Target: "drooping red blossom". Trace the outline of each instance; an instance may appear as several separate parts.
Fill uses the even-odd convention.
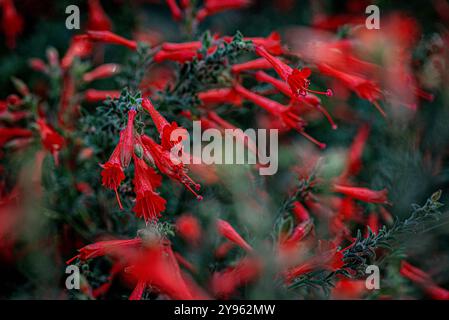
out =
[[[168,6],[171,12],[172,16],[175,21],[180,21],[182,18],[182,11],[175,0],[166,0]]]
[[[293,129],[321,148],[325,148],[327,146],[325,144],[318,141],[309,135],[304,131],[305,122],[299,115],[295,114],[293,108],[285,106],[275,101],[259,95],[250,91],[246,89],[242,86],[237,83],[234,87],[236,91],[244,97],[267,111],[278,118],[286,128]]]
[[[133,275],[138,279],[138,283],[145,283],[149,286],[154,287],[170,297],[170,298],[180,300],[189,300],[193,298],[192,294],[183,277],[178,263],[169,243],[152,243],[146,245],[142,252],[137,257],[133,262],[133,264],[129,271]]]
[[[7,142],[17,138],[28,138],[32,136],[33,132],[30,130],[22,128],[16,127],[11,127],[7,128],[0,128],[0,147],[3,147]]]
[[[388,191],[385,189],[377,191],[366,188],[358,187],[346,186],[334,184],[333,189],[335,192],[343,194],[347,196],[364,202],[371,203],[389,204],[388,199]]]
[[[292,210],[298,222],[301,222],[306,221],[310,219],[310,216],[307,210],[299,201],[295,201],[293,205],[293,209]]]
[[[160,63],[166,61],[172,61],[182,63],[184,63],[188,61],[192,61],[194,58],[198,56],[197,50],[193,50],[187,49],[185,50],[173,51],[169,51],[161,50],[156,53],[153,57],[153,58],[156,63]]]
[[[91,71],[86,73],[82,76],[84,81],[89,82],[100,79],[108,78],[113,76],[117,74],[121,71],[121,69],[120,65],[111,63],[112,64],[104,64],[97,67]]]
[[[371,80],[366,79],[360,76],[340,71],[325,64],[321,64],[317,66],[323,74],[331,76],[341,81],[350,89],[356,93],[359,97],[368,101],[373,104],[382,116],[386,117],[384,110],[379,106],[378,100],[381,99],[382,95],[381,89],[379,88],[378,84]]]
[[[174,159],[174,155],[157,143],[152,139],[145,135],[141,137],[143,147],[148,151],[156,166],[162,173],[166,175],[172,179],[177,181],[184,185],[189,191],[193,193],[198,200],[203,200],[202,196],[198,195],[196,191],[200,190],[200,185],[194,182],[187,174],[187,170],[181,160],[182,159]]]
[[[237,245],[243,249],[248,252],[252,252],[253,250],[251,246],[240,236],[237,232],[227,221],[221,219],[217,219],[217,229],[218,233],[230,241]]]
[[[316,109],[324,115],[327,119],[331,125],[333,129],[337,129],[337,126],[334,121],[330,115],[324,107],[322,107],[320,99],[316,96],[308,92],[305,96],[297,95],[293,95],[288,85],[288,84],[269,75],[263,71],[256,71],[255,76],[256,80],[260,82],[265,82],[270,84],[277,89],[282,93],[293,99],[297,100],[299,102]]]
[[[88,0],[88,30],[103,30],[112,31],[112,25],[111,21],[103,9],[99,0]]]
[[[85,91],[84,95],[85,101],[92,103],[99,102],[103,101],[109,98],[114,99],[118,99],[120,96],[120,91],[116,90],[103,90],[89,89]]]
[[[117,189],[125,177],[121,163],[120,157],[121,147],[119,142],[115,148],[108,161],[104,164],[99,165],[103,168],[101,173],[102,179],[102,185],[106,187],[115,191],[116,196],[120,209],[123,209]]]
[[[176,228],[179,233],[179,235],[187,241],[192,244],[197,244],[201,237],[201,227],[197,218],[190,214],[185,214],[181,216],[176,220]]]
[[[215,296],[226,299],[230,297],[236,290],[239,287],[255,280],[260,276],[263,268],[261,261],[253,257],[250,258],[246,257],[241,260],[234,266],[229,267],[219,272],[215,272],[212,276],[211,285],[210,283],[211,289]]]
[[[308,92],[322,94],[329,96],[332,96],[333,92],[329,89],[325,92],[321,92],[309,89],[310,81],[308,78],[311,74],[311,70],[308,68],[303,68],[302,70],[294,69],[279,59],[271,55],[264,47],[255,45],[255,50],[257,54],[268,61],[272,66],[278,75],[290,86],[292,93],[296,96],[300,95],[305,96]]]
[[[120,157],[121,165],[125,168],[129,166],[134,150],[134,144],[135,140],[134,135],[134,121],[137,113],[135,109],[131,108],[128,112],[128,116],[126,128],[122,132],[120,138]]]
[[[179,143],[188,135],[187,131],[183,128],[178,126],[176,122],[169,123],[155,108],[151,102],[148,98],[142,100],[142,108],[149,113],[160,135],[161,143],[162,147],[169,152],[175,145]],[[177,140],[175,141],[171,134],[176,130],[177,136]]]
[[[350,176],[356,175],[360,172],[362,165],[362,157],[363,151],[369,136],[370,128],[368,125],[365,125],[360,127],[349,149],[347,157],[345,170],[340,177],[340,181],[344,181]]]
[[[75,259],[79,259],[83,261],[107,255],[112,255],[119,256],[128,249],[135,249],[140,247],[143,241],[139,238],[135,239],[125,240],[111,240],[101,241],[87,245],[79,250],[79,254],[72,258],[67,261],[66,264],[71,264]]]
[[[161,177],[154,170],[145,163],[145,161],[134,156],[134,164],[135,166],[133,183],[135,188],[136,198],[136,203],[133,209],[137,216],[138,217],[142,217],[147,222],[157,220],[165,209],[166,204],[166,200],[161,197],[155,190],[157,188],[161,185]]]
[[[38,126],[42,144],[53,156],[56,166],[59,162],[58,156],[59,152],[65,144],[65,139],[53,128],[42,118],[39,118],[37,121]]]
[[[259,58],[259,59],[252,60],[242,63],[238,64],[234,64],[231,68],[231,71],[236,74],[238,74],[245,71],[255,70],[264,69],[269,69],[273,66],[267,60],[263,58]]]
[[[404,277],[410,280],[420,286],[432,299],[439,300],[449,300],[449,290],[440,287],[431,279],[430,275],[418,268],[405,261],[401,261],[400,274]]]
[[[108,44],[112,44],[121,45],[126,47],[132,50],[136,50],[137,48],[137,42],[135,41],[126,39],[120,36],[109,31],[101,31],[89,30],[87,33],[90,40]]]
[[[61,64],[62,69],[68,69],[72,64],[75,57],[82,58],[89,56],[92,52],[92,45],[88,37],[84,35],[77,35],[72,38],[70,45],[66,53],[62,59]]]
[[[343,267],[344,263],[342,259],[343,259],[343,253],[337,249],[337,247],[332,243],[328,243],[321,240],[318,254],[309,259],[297,266],[288,270],[285,274],[285,279],[287,283],[291,282],[296,278],[304,274],[312,271],[318,269],[324,269],[332,271],[335,271]]]
[[[0,2],[0,6],[2,6],[3,13],[2,18],[2,28],[6,38],[6,43],[7,47],[11,49],[16,46],[16,39],[18,35],[22,33],[24,24],[23,19],[19,14],[15,8],[13,0],[3,0]]]
[[[207,91],[199,92],[198,97],[204,106],[228,103],[232,104],[236,106],[240,106],[242,102],[241,96],[232,88],[220,88],[218,89],[211,89]]]
[[[250,5],[252,1],[250,0],[205,0],[204,7],[199,10],[196,17],[197,21],[203,21],[207,17],[227,10],[234,9],[238,9],[246,7]]]

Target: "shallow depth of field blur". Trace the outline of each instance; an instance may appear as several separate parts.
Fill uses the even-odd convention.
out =
[[[0,299],[449,299],[449,219],[446,208],[449,198],[449,2],[445,0],[420,1],[240,0],[169,1],[161,0],[57,0],[0,0]],[[279,128],[278,172],[270,176],[259,176],[260,165],[186,165],[178,171],[166,156],[164,133],[174,122],[191,133],[193,120],[200,120],[204,128]],[[380,8],[380,29],[367,30],[365,8],[373,3]],[[79,31],[66,29],[67,5],[79,6],[81,23]],[[66,265],[78,265],[80,272],[80,289],[66,289]],[[380,288],[371,291],[365,285],[367,265],[380,267]],[[116,188],[107,179],[107,164],[116,165],[124,174]],[[307,84],[290,81],[298,68]]]

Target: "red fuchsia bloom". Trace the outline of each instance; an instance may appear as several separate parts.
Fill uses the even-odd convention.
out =
[[[253,250],[251,246],[244,240],[230,224],[226,221],[219,219],[217,222],[217,229],[218,233],[230,241],[237,245],[243,249],[248,252],[252,252]]]
[[[122,45],[132,50],[136,50],[137,48],[137,42],[135,41],[126,39],[120,36],[109,31],[94,31],[90,30],[87,32],[90,40],[110,44]]]
[[[91,71],[84,74],[82,79],[86,82],[92,82],[90,81],[111,77],[117,74],[121,71],[121,69],[120,65],[110,63],[112,64],[104,64],[97,67]]]
[[[71,66],[73,61],[75,57],[84,58],[92,53],[92,45],[88,37],[84,35],[73,36],[70,45],[66,53],[61,62],[61,66],[63,69],[67,69]]]
[[[16,39],[19,34],[23,31],[23,19],[18,13],[16,9],[12,0],[2,0],[0,4],[3,7],[2,26],[6,39],[6,45],[11,49],[15,47],[16,43]]]
[[[238,64],[236,64],[231,67],[231,71],[236,74],[246,71],[264,69],[268,69],[272,68],[272,66],[267,60],[263,58],[258,58],[260,59],[257,59]]]
[[[79,259],[82,261],[87,261],[87,260],[107,255],[111,255],[120,257],[121,253],[129,249],[136,249],[140,247],[143,241],[139,238],[134,239],[126,240],[110,240],[97,242],[86,246],[78,250],[79,254],[72,258],[67,261],[66,264],[71,264],[74,260]]]
[[[239,287],[255,280],[259,277],[262,271],[263,267],[261,262],[255,258],[250,258],[246,257],[239,261],[235,266],[227,268],[219,272],[215,272],[212,277],[211,284],[211,289],[215,296],[222,298],[229,298],[236,290]]]
[[[176,62],[183,63],[190,61],[192,61],[196,56],[197,58],[198,54],[196,50],[189,50],[171,51],[159,50],[153,57],[153,58],[156,63],[160,63],[166,61],[172,61]]]
[[[27,138],[31,137],[33,133],[32,132],[31,130],[15,127],[12,127],[8,128],[0,128],[0,147],[2,147],[9,141],[18,138]]]
[[[199,10],[196,17],[197,21],[203,21],[207,17],[227,10],[234,9],[238,9],[246,7],[251,4],[251,0],[205,0],[204,7]]]
[[[134,121],[137,113],[135,109],[128,110],[128,115],[127,124],[125,128],[122,132],[120,138],[120,157],[121,165],[125,168],[129,166],[134,150],[134,144],[135,140],[134,135]]]
[[[53,155],[56,166],[59,162],[58,155],[59,151],[61,150],[65,143],[64,138],[58,133],[49,125],[46,122],[43,118],[39,118],[37,121],[41,138],[41,141],[44,147]]]
[[[346,166],[345,170],[338,180],[344,182],[349,176],[353,176],[359,173],[362,166],[362,157],[363,151],[369,136],[370,126],[365,125],[360,127],[355,138],[354,139],[348,153]]]
[[[267,60],[272,66],[276,72],[284,81],[288,83],[294,96],[300,95],[305,96],[309,92],[313,93],[324,94],[328,96],[332,96],[333,92],[329,89],[325,92],[321,92],[308,89],[311,81],[307,79],[311,74],[311,70],[308,68],[303,68],[302,70],[294,69],[277,58],[273,56],[263,47],[259,46],[255,46],[256,53],[260,56]]]
[[[206,91],[198,93],[198,97],[202,103],[202,105],[224,104],[225,103],[234,104],[232,105],[240,106],[242,102],[241,96],[232,88],[220,88],[218,89],[213,89]]]
[[[89,89],[85,91],[84,95],[85,101],[92,103],[103,101],[109,98],[114,99],[118,99],[120,96],[120,91],[116,90],[103,90]]]
[[[333,77],[339,80],[344,83],[347,87],[356,93],[359,97],[368,101],[373,104],[382,116],[386,117],[384,110],[379,106],[378,100],[382,98],[382,93],[378,85],[374,81],[368,80],[360,76],[343,72],[329,66],[325,64],[318,65],[319,69],[322,73]]]
[[[296,201],[295,201],[293,205],[293,209],[292,210],[298,222],[302,222],[306,221],[310,219],[310,216],[307,210],[300,202]]]
[[[101,173],[102,179],[102,185],[106,187],[115,191],[116,196],[120,209],[123,209],[117,189],[125,177],[121,163],[120,157],[121,147],[119,142],[109,159],[105,164],[99,164],[103,169]]]
[[[136,213],[137,217],[143,217],[146,222],[157,220],[161,216],[161,212],[165,211],[166,201],[154,190],[161,185],[161,178],[154,170],[145,163],[145,161],[134,156],[135,172],[133,183],[135,188],[136,198],[136,203],[133,210]]]
[[[256,104],[278,118],[286,128],[293,129],[295,130],[312,142],[319,146],[319,147],[323,149],[327,146],[325,144],[318,141],[309,135],[304,131],[305,121],[298,115],[294,113],[292,107],[287,107],[277,102],[264,97],[250,91],[238,84],[235,84],[235,89],[240,95]]]
[[[418,285],[423,288],[423,289],[432,299],[439,300],[449,300],[449,291],[436,285],[429,275],[423,271],[417,268],[405,261],[401,261],[401,265],[400,274],[404,277],[410,280]]]
[[[195,183],[187,174],[186,169],[181,161],[178,163],[173,162],[173,155],[169,151],[165,149],[148,136],[145,135],[141,137],[144,149],[148,151],[155,164],[160,171],[172,179],[178,181],[182,184],[191,192],[195,195],[198,200],[203,200],[202,196],[198,195],[196,191],[200,190],[200,185]]]
[[[277,89],[282,93],[295,100],[301,103],[303,103],[316,109],[322,113],[327,119],[331,125],[333,129],[337,129],[337,126],[330,115],[325,108],[322,107],[320,99],[316,96],[312,94],[308,93],[304,96],[297,96],[293,95],[287,83],[284,82],[273,77],[262,71],[259,71],[255,73],[256,80],[260,82],[265,82],[270,84]]]
[[[292,268],[285,273],[285,279],[287,283],[291,283],[294,279],[306,273],[319,269],[324,269],[332,271],[335,271],[342,268],[344,266],[343,257],[343,253],[337,250],[336,246],[334,244],[321,241],[320,244],[319,253],[315,256],[309,259],[305,262],[296,267]]]
[[[198,219],[193,216],[189,214],[185,214],[177,219],[176,224],[176,228],[182,238],[183,238],[188,242],[192,244],[196,244],[200,240],[202,231]]]
[[[180,21],[182,18],[182,12],[176,1],[177,0],[166,0],[168,6],[171,12],[172,16],[175,21]]]
[[[335,192],[343,194],[347,196],[364,202],[371,203],[389,204],[388,199],[388,191],[385,189],[378,191],[360,187],[356,187],[346,186],[334,184],[333,189]]]
[[[88,15],[89,16],[88,23],[88,30],[105,30],[109,31],[112,30],[112,24],[109,18],[104,11],[99,0],[88,0],[88,7],[89,10]]]
[[[184,128],[178,126],[176,122],[169,123],[154,107],[150,100],[147,98],[142,100],[142,108],[149,113],[160,135],[162,147],[166,150],[169,151],[176,145],[180,143],[188,134]],[[183,135],[179,136],[177,141],[172,141],[172,133],[176,130],[180,130],[179,133]]]

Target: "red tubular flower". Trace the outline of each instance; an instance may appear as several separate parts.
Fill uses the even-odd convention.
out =
[[[135,239],[125,240],[114,240],[102,241],[90,244],[78,250],[79,254],[72,258],[67,261],[66,264],[71,264],[75,259],[79,259],[85,261],[98,257],[107,255],[111,255],[120,256],[122,252],[131,249],[135,249],[140,247],[143,241],[139,238]]]
[[[371,203],[389,204],[388,199],[388,191],[385,189],[378,191],[373,190],[365,188],[357,187],[345,186],[334,184],[333,188],[335,192],[343,194],[347,196],[364,202]]]
[[[238,9],[249,6],[251,4],[251,0],[205,0],[204,8],[203,8],[198,11],[196,19],[199,21],[203,21],[207,17],[221,12],[227,10],[234,9]]]
[[[328,244],[322,241],[321,240],[320,246],[319,253],[305,262],[300,265],[296,267],[292,268],[285,273],[285,279],[287,283],[291,282],[296,278],[304,274],[317,269],[324,269],[332,271],[335,271],[343,267],[344,263],[342,259],[343,259],[343,253],[337,250],[336,246],[332,243]]]
[[[197,218],[189,214],[185,214],[177,219],[176,223],[176,227],[181,237],[187,241],[192,244],[197,244],[201,237],[201,227]]]
[[[104,90],[88,89],[87,91],[86,89],[84,96],[86,101],[92,103],[103,101],[109,98],[114,99],[118,99],[120,96],[120,91],[116,90]]]
[[[180,21],[182,18],[182,12],[180,8],[176,2],[176,0],[166,0],[168,6],[171,12],[172,16],[175,21]]]
[[[331,67],[325,64],[319,64],[319,70],[324,74],[329,75],[343,82],[347,87],[353,91],[360,97],[372,103],[381,114],[382,116],[387,117],[383,109],[382,109],[377,101],[382,97],[382,93],[378,85],[374,82],[357,75],[349,74]]]
[[[111,44],[122,45],[132,50],[136,50],[137,48],[137,42],[135,41],[126,39],[120,36],[109,31],[96,31],[90,30],[86,33],[88,33],[88,37],[93,41],[97,41],[99,42]]]
[[[162,52],[163,51],[186,51],[184,50],[192,51],[196,51],[202,48],[202,43],[199,41],[191,41],[193,42],[174,43],[166,42],[161,45]]]
[[[449,300],[449,291],[436,285],[429,275],[423,271],[417,268],[405,261],[401,261],[400,274],[404,277],[408,279],[422,287],[427,294],[433,299],[438,300]]]
[[[245,98],[251,101],[264,109],[281,120],[283,124],[286,128],[294,129],[295,130],[322,149],[326,147],[325,144],[318,141],[309,135],[304,131],[305,121],[298,115],[294,113],[292,107],[287,107],[277,102],[264,97],[250,91],[238,84],[235,85],[235,90]]]
[[[184,62],[192,61],[195,57],[199,56],[195,50],[186,49],[186,50],[173,51],[169,51],[161,50],[156,53],[153,57],[153,58],[156,63],[160,63],[166,61],[173,61],[181,63],[186,63]]]
[[[129,300],[141,300],[142,297],[145,289],[146,289],[147,285],[145,281],[138,280],[136,285],[131,294],[129,297]]]
[[[212,277],[211,284],[211,289],[215,296],[222,298],[228,298],[235,292],[237,288],[258,278],[262,271],[262,265],[260,261],[254,258],[242,258],[235,266],[226,268],[222,271],[214,273]]]
[[[296,226],[291,234],[288,238],[282,240],[280,244],[280,248],[281,250],[285,250],[296,246],[306,237],[313,228],[313,224],[310,220],[306,220]]]
[[[0,4],[3,7],[2,26],[6,39],[6,45],[11,49],[15,47],[16,43],[16,39],[19,34],[23,31],[23,19],[18,13],[16,9],[12,0],[3,0]]]
[[[61,150],[65,143],[64,138],[58,133],[49,125],[46,122],[43,118],[39,118],[37,121],[38,126],[41,137],[41,141],[44,147],[53,155],[56,166],[59,162],[58,155],[59,151]]]
[[[263,58],[253,60],[249,61],[239,64],[236,64],[231,67],[231,71],[236,74],[246,71],[252,70],[265,69],[269,69],[272,67],[270,63],[265,59]]]
[[[265,38],[259,37],[245,37],[244,40],[248,40],[253,42],[255,46],[260,46],[264,47],[267,51],[273,55],[280,55],[284,53],[284,50],[282,49],[281,42],[280,34],[277,32],[272,32],[269,36]]]
[[[104,64],[97,67],[93,70],[84,74],[82,79],[86,82],[90,82],[94,80],[112,77],[120,72],[120,65],[110,63],[112,64]]]
[[[103,169],[101,173],[102,179],[102,185],[106,187],[115,191],[116,196],[120,209],[123,209],[117,189],[125,177],[121,163],[120,158],[121,147],[119,142],[109,159],[105,164],[99,164]]]
[[[296,201],[295,201],[293,205],[293,212],[296,218],[299,222],[303,222],[309,220],[310,218],[310,216],[307,210],[300,202]]]
[[[276,72],[284,81],[288,83],[294,96],[300,95],[305,96],[308,92],[320,94],[324,94],[328,96],[332,96],[333,92],[329,89],[325,92],[321,92],[313,90],[308,89],[311,81],[307,79],[311,74],[311,70],[308,68],[303,68],[302,70],[294,69],[289,66],[283,62],[279,59],[271,55],[264,47],[255,45],[255,49],[257,54],[267,60],[272,66]]]
[[[330,115],[325,108],[322,107],[320,99],[316,96],[312,94],[308,93],[304,96],[297,96],[293,95],[288,85],[288,84],[269,75],[263,71],[257,71],[255,75],[257,81],[261,82],[265,82],[270,84],[277,89],[282,93],[295,100],[301,103],[303,103],[316,109],[322,113],[327,119],[331,125],[333,129],[337,129],[337,126]]]
[[[337,282],[331,292],[332,299],[342,300],[344,299],[351,300],[360,299],[367,291],[366,287],[365,280],[357,280],[342,278]]]
[[[34,70],[39,72],[46,73],[48,72],[48,68],[44,61],[38,58],[30,58],[28,62],[30,67]]]
[[[365,125],[360,127],[352,143],[347,156],[346,165],[345,169],[339,179],[339,183],[344,183],[349,176],[353,176],[359,173],[362,166],[362,156],[365,145],[369,136],[370,129],[368,125]]]
[[[9,141],[18,138],[27,138],[31,137],[33,133],[32,132],[31,130],[16,127],[13,127],[9,128],[0,128],[0,147],[2,147]]]
[[[161,144],[164,150],[170,151],[175,145],[179,143],[188,135],[187,131],[183,128],[178,126],[176,122],[169,123],[154,107],[150,100],[147,98],[142,100],[142,108],[149,113],[160,135],[161,140]],[[179,136],[177,141],[172,141],[172,133],[176,130],[182,130],[182,136]]]
[[[206,91],[198,93],[198,97],[201,101],[203,105],[221,104],[225,103],[229,103],[238,106],[240,106],[242,102],[241,96],[232,88],[220,88],[218,89],[213,89]]]
[[[122,131],[120,139],[120,157],[121,165],[125,168],[129,166],[134,150],[134,144],[135,140],[134,135],[134,123],[135,117],[137,113],[134,109],[128,110],[128,115],[127,124],[124,130]]]
[[[148,136],[145,135],[141,137],[144,149],[148,151],[157,167],[162,173],[184,185],[187,189],[195,195],[198,200],[203,200],[202,196],[198,195],[196,191],[200,189],[200,185],[195,183],[187,174],[186,169],[181,161],[178,163],[174,163],[172,158],[173,156],[169,151],[165,149]]]
[[[88,38],[84,35],[73,36],[70,45],[66,53],[61,62],[61,66],[63,69],[67,69],[71,66],[73,61],[75,57],[83,58],[91,54],[92,50],[92,45]]]
[[[226,221],[219,219],[217,222],[217,229],[218,233],[243,249],[248,252],[252,252],[253,250],[251,246],[244,240],[230,224]]]
[[[161,212],[165,210],[166,202],[159,194],[153,191],[161,185],[161,177],[150,167],[145,162],[145,161],[134,156],[135,172],[133,183],[135,188],[136,198],[136,203],[133,210],[136,213],[137,217],[143,217],[146,222],[157,220],[161,216]]]
[[[180,300],[189,300],[193,298],[192,294],[183,277],[178,263],[172,250],[169,244],[155,243],[145,247],[142,253],[133,261],[133,265],[130,269],[130,273],[134,275],[138,280],[138,285],[142,287],[143,283],[156,288],[173,299]],[[138,294],[133,295],[138,297]]]
[[[88,0],[88,10],[89,8],[88,17],[89,17],[88,22],[88,30],[105,30],[109,31],[112,30],[112,24],[109,18],[104,11],[99,0]]]

